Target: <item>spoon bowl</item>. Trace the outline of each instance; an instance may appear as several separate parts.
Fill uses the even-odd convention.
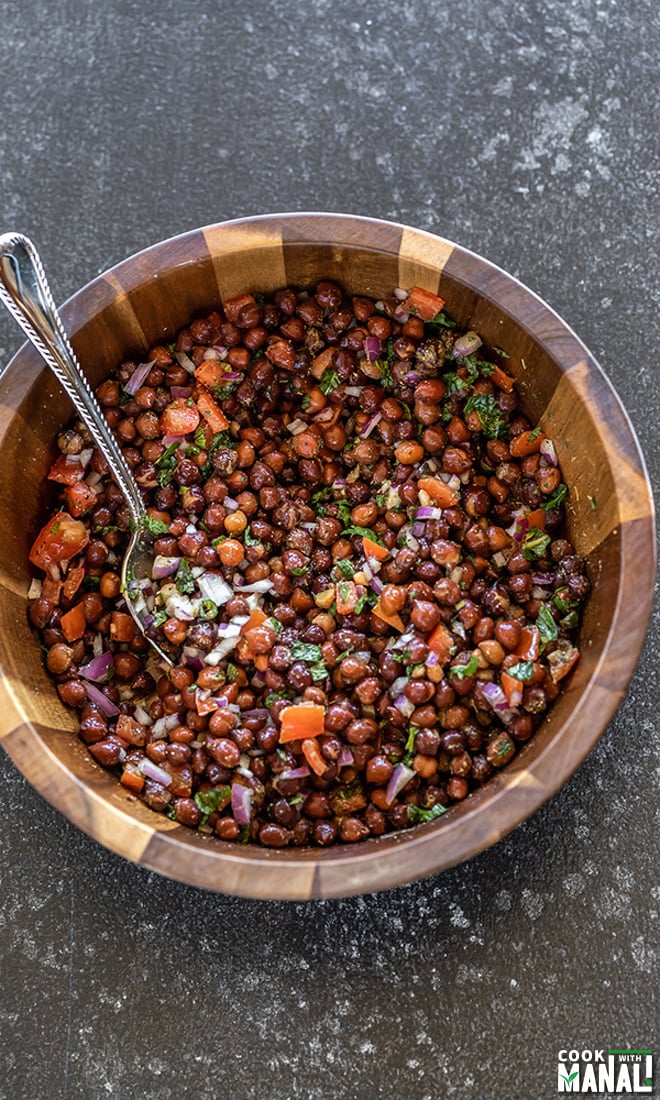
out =
[[[79,416],[106,462],[129,507],[133,530],[121,567],[121,584],[127,606],[139,630],[162,659],[171,664],[172,659],[151,635],[140,610],[134,604],[134,578],[150,576],[154,556],[151,546],[152,539],[145,524],[146,512],[141,493],[105,418],[88,380],[74,352],[54,302],[38,251],[28,238],[18,233],[0,235],[0,298],[68,394]]]

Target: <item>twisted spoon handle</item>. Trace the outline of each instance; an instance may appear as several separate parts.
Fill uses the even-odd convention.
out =
[[[139,526],[145,514],[144,504],[137,485],[71,346],[46,279],[42,263],[36,248],[28,238],[18,233],[8,233],[0,236],[0,298],[67,392],[78,414],[98,446],[127,502],[133,519]]]

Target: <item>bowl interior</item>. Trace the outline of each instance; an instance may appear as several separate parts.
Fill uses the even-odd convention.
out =
[[[569,484],[568,524],[577,552],[586,556],[594,589],[581,628],[581,660],[546,721],[509,767],[435,824],[343,848],[278,852],[232,845],[190,831],[147,809],[93,761],[76,736],[76,715],[62,706],[44,669],[37,639],[27,623],[28,549],[55,496],[44,479],[54,454],[57,431],[73,417],[68,400],[32,348],[22,348],[1,381],[0,452],[4,474],[0,488],[0,673],[4,703],[0,723],[3,744],[32,783],[76,823],[112,849],[171,876],[210,888],[252,896],[279,898],[345,895],[389,886],[447,867],[486,847],[523,820],[569,777],[604,730],[626,687],[640,651],[650,609],[654,566],[652,499],[638,445],[614,391],[582,344],[547,306],[508,275],[478,257],[440,238],[388,223],[336,215],[278,215],[210,227],[164,242],[122,263],[77,293],[62,311],[78,356],[96,385],[123,359],[140,357],[152,344],[171,341],[182,326],[218,306],[218,301],[246,290],[273,291],[287,285],[306,287],[323,278],[336,279],[350,294],[387,295],[393,287],[419,285],[440,293],[460,326],[477,329],[487,345],[508,351],[507,369],[516,376],[524,409],[555,442],[565,482]]]

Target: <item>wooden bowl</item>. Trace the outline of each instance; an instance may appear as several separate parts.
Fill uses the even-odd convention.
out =
[[[461,326],[476,329],[488,344],[506,348],[526,411],[555,442],[569,491],[568,522],[577,553],[586,556],[593,589],[581,630],[581,660],[545,722],[507,768],[437,822],[408,831],[332,849],[273,850],[229,844],[187,829],[133,800],[114,776],[96,764],[76,735],[77,715],[63,707],[43,665],[38,639],[27,623],[28,549],[51,506],[51,491],[44,479],[54,453],[57,431],[73,418],[70,403],[31,347],[24,346],[10,364],[1,382],[0,600],[0,738],[17,767],[41,794],[80,828],[120,855],[173,878],[209,889],[256,898],[297,899],[344,896],[382,889],[445,869],[488,847],[528,817],[567,781],[604,731],[624,693],[638,660],[651,608],[655,559],[652,497],[639,445],[617,395],[586,348],[552,310],[512,277],[480,257],[434,235],[390,223],[342,215],[300,214],[266,216],[210,226],[152,246],[103,274],[71,298],[62,312],[75,349],[95,385],[124,358],[139,356],[153,344],[168,341],[195,316],[209,312],[220,300],[246,290],[270,292],[286,285],[307,286],[323,278],[335,279],[350,293],[381,297],[397,286],[420,285],[443,296]]]

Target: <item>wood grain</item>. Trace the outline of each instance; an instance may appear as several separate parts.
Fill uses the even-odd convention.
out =
[[[94,761],[76,735],[76,715],[62,706],[42,665],[38,640],[28,626],[25,595],[30,581],[26,552],[49,507],[50,488],[44,482],[58,429],[72,418],[67,400],[29,347],[20,350],[3,378],[0,391],[0,451],[4,474],[0,488],[0,734],[3,746],[29,781],[75,824],[113,850],[161,873],[205,888],[252,897],[301,899],[344,896],[393,886],[451,866],[494,843],[532,813],[569,778],[604,731],[626,689],[641,650],[652,601],[655,554],[652,496],[639,446],[614,390],[581,342],[544,303],[501,270],[446,240],[404,226],[340,215],[278,214],[199,229],[148,249],[99,277],[67,302],[63,312],[75,346],[94,382],[100,381],[118,362],[172,336],[193,317],[218,305],[218,299],[251,289],[271,291],[287,282],[300,287],[326,277],[340,281],[349,292],[382,296],[398,285],[420,284],[441,294],[461,326],[476,328],[489,346],[505,347],[526,409],[555,440],[570,492],[569,525],[579,552],[585,553],[594,588],[581,629],[582,659],[542,727],[505,770],[436,823],[343,848],[278,851],[231,845],[186,829],[149,810]]]

